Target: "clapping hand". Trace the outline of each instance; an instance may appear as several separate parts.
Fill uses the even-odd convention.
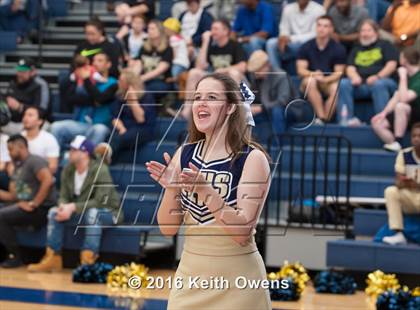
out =
[[[146,162],[146,167],[149,173],[150,173],[150,177],[160,184],[165,189],[173,187],[179,187],[178,182],[178,178],[177,173],[175,167],[175,163],[171,159],[170,155],[166,151],[163,156],[166,163],[166,165],[155,161]]]
[[[183,189],[190,192],[193,192],[200,188],[204,186],[209,185],[205,177],[200,171],[200,169],[190,162],[189,165],[189,169],[183,169],[181,174],[180,175],[180,182]]]

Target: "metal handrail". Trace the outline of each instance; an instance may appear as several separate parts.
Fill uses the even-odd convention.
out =
[[[301,134],[284,134],[280,136],[272,135],[268,140],[268,150],[270,154],[276,153],[281,156],[271,156],[278,159],[273,172],[273,180],[270,194],[274,195],[275,207],[269,204],[265,207],[263,225],[269,227],[287,225],[344,231],[348,237],[352,210],[349,201],[351,185],[351,170],[352,164],[351,159],[352,149],[351,142],[343,136],[325,135],[325,136]],[[324,205],[318,206],[315,198],[321,194],[324,198]],[[281,218],[281,208],[287,208],[287,219]],[[327,204],[327,196],[336,197],[335,203]],[[345,203],[337,202],[340,196],[345,196]],[[333,212],[334,217],[328,217],[328,211]]]

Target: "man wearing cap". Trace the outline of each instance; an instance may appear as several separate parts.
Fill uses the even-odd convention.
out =
[[[6,101],[11,112],[11,120],[7,125],[2,127],[1,131],[9,135],[17,134],[23,130],[22,119],[24,110],[29,106],[36,106],[42,109],[45,113],[49,112],[50,93],[47,82],[39,76],[37,74],[33,60],[29,58],[25,58],[18,61],[16,68],[16,78],[10,82],[6,94]]]
[[[9,138],[7,142],[8,151],[15,168],[10,182],[8,191],[0,190],[0,202],[12,204],[0,207],[0,241],[5,247],[8,253],[8,258],[0,265],[4,268],[9,268],[18,267],[23,264],[20,255],[14,227],[19,226],[26,226],[39,227],[45,225],[47,221],[48,209],[56,203],[56,193],[53,176],[48,167],[47,161],[36,155],[30,155],[27,141],[22,135],[14,135]]]
[[[247,64],[247,69],[250,74],[253,89],[256,89],[257,98],[256,102],[260,102],[266,110],[270,113],[272,120],[273,131],[278,134],[283,133],[286,127],[285,112],[285,108],[291,99],[293,92],[292,85],[285,71],[272,69],[267,53],[261,50],[258,50],[251,54],[251,56]],[[258,106],[253,107],[254,113]]]
[[[119,211],[120,199],[114,185],[107,165],[102,164],[101,160],[94,158],[94,144],[83,136],[78,135],[70,144],[69,164],[65,167],[61,175],[60,193],[58,206],[50,209],[48,217],[47,247],[45,257],[37,264],[28,265],[28,270],[32,272],[41,272],[58,271],[62,269],[62,261],[61,252],[63,245],[65,226],[71,224],[84,226],[78,229],[77,233],[84,233],[84,237],[80,259],[81,264],[93,264],[98,257],[102,232],[102,226],[108,226],[121,221],[123,214]]]

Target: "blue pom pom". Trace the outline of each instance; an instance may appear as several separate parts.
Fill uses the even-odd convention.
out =
[[[376,303],[377,310],[416,310],[420,309],[420,297],[416,297],[412,296],[410,291],[405,291],[400,289],[396,292],[391,291],[387,291],[378,296]]]
[[[73,271],[73,282],[86,283],[106,283],[108,274],[113,268],[112,264],[104,263],[96,263],[92,265],[82,265],[77,268]]]
[[[299,294],[297,289],[297,285],[293,280],[292,278],[287,278],[288,284],[289,282],[289,287],[288,289],[276,288],[270,288],[270,295],[272,300],[277,301],[295,301],[299,299],[300,298],[300,294]]]
[[[344,274],[332,271],[322,271],[316,276],[314,280],[314,285],[317,293],[321,293],[344,294],[354,294],[357,288],[357,284],[356,284],[354,279],[350,276],[344,275]]]

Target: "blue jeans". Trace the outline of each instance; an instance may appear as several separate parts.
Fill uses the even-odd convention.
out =
[[[271,64],[274,69],[278,70],[282,68],[282,61],[289,61],[293,59],[296,59],[298,51],[302,44],[301,42],[289,43],[284,53],[281,53],[278,47],[278,37],[272,38],[267,41],[266,46],[266,50]]]
[[[285,109],[282,105],[277,107],[273,107],[271,110],[271,114],[272,120],[271,120],[273,132],[276,134],[281,134],[285,132],[287,127],[285,113]]]
[[[145,82],[145,87],[146,91],[159,92],[165,92],[170,90],[172,86],[170,83],[166,83],[164,80],[160,79],[153,79]]]
[[[264,47],[266,43],[266,40],[262,38],[254,36],[253,35],[248,43],[243,43],[242,45],[248,57],[254,52],[258,50],[264,50]]]
[[[171,73],[172,77],[176,77],[180,74],[186,71],[188,71],[188,68],[185,67],[181,65],[177,64],[172,64],[171,71]]]
[[[346,105],[348,110],[348,118],[352,118],[354,115],[354,99],[365,99],[372,98],[375,114],[383,111],[391,96],[397,88],[397,84],[393,79],[387,78],[379,79],[372,85],[362,84],[359,86],[353,86],[350,79],[345,78],[340,81],[336,113],[338,122],[341,122],[341,111],[344,105]]]
[[[139,148],[146,143],[153,140],[155,138],[154,131],[147,129],[142,131],[142,130],[136,127],[128,129],[122,136],[116,130],[109,142],[112,149],[112,162],[118,161],[119,155],[123,150],[132,150],[133,157],[136,152],[135,149],[137,136],[138,134],[138,143],[137,147]]]
[[[69,220],[64,222],[58,222],[55,218],[58,207],[54,207],[49,210],[48,214],[47,237],[47,246],[54,250],[54,252],[60,252],[63,246],[64,234],[65,225],[81,225],[85,226],[78,231],[84,230],[84,240],[81,250],[92,250],[95,254],[99,252],[102,233],[103,229],[102,226],[108,226],[114,223],[113,214],[107,209],[102,209],[93,208],[87,209],[84,214],[73,214]]]
[[[110,130],[106,125],[102,124],[92,124],[79,122],[72,120],[64,120],[55,122],[51,126],[51,132],[56,138],[62,150],[73,140],[76,135],[84,135],[92,142],[96,145],[100,143],[105,141],[109,134]]]
[[[28,30],[29,26],[29,22],[26,16],[25,12],[20,10],[16,12],[11,12],[11,4],[0,5],[0,30],[11,31],[16,31],[19,37],[24,37]]]
[[[382,20],[386,13],[390,5],[390,3],[384,0],[368,0],[365,2],[365,6],[368,10],[368,13],[370,17],[378,23]]]

